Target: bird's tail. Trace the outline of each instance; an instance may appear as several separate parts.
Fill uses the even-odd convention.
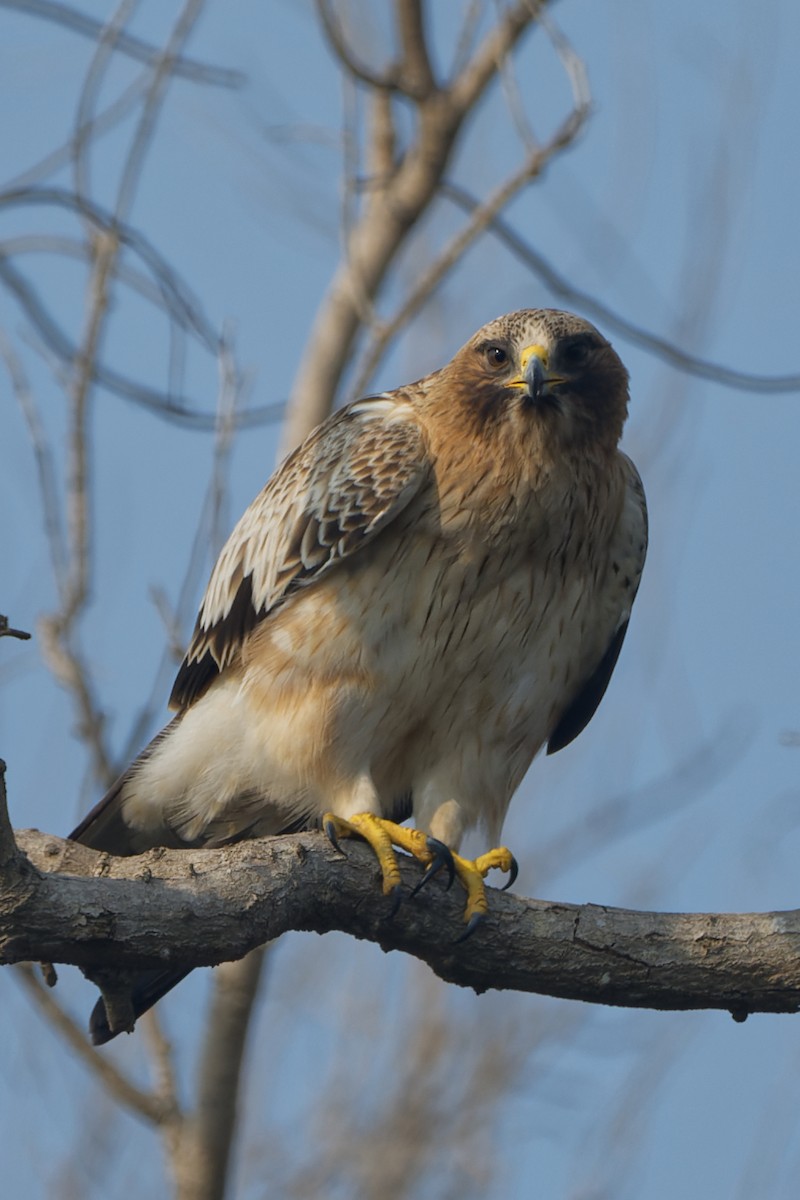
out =
[[[150,757],[158,746],[174,729],[180,718],[179,713],[153,739],[111,786],[102,798],[90,811],[69,835],[70,839],[97,850],[124,857],[143,853],[157,845],[168,844],[161,838],[156,838],[143,831],[138,831],[125,821],[123,810],[125,788],[143,763]]]
[[[190,973],[191,968],[144,971],[134,979],[131,989],[131,1001],[134,1019],[138,1019]],[[89,1021],[89,1031],[93,1045],[102,1045],[115,1038],[120,1030],[112,1031],[109,1025],[104,1000],[100,997],[93,1008]]]
[[[150,757],[156,747],[173,728],[179,717],[175,717],[149,744],[127,769],[112,785],[103,797],[70,834],[71,839],[97,850],[124,857],[142,853],[165,839],[154,841],[153,837],[132,828],[124,818],[123,804],[126,786],[143,761]],[[138,1018],[156,1003],[189,973],[187,969],[156,969],[143,972],[134,979],[131,989],[131,998],[134,1017]],[[117,1035],[109,1027],[104,1001],[100,998],[93,1009],[89,1024],[90,1037],[95,1045],[105,1044]]]

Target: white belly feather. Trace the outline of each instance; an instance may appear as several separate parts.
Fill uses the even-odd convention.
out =
[[[126,817],[141,829],[163,822],[192,842],[213,825],[217,841],[257,818],[258,832],[274,832],[298,818],[318,816],[329,809],[345,817],[357,811],[390,812],[397,796],[412,792],[415,822],[456,848],[464,831],[481,820],[495,841],[513,792],[580,681],[600,659],[614,631],[615,613],[597,619],[598,568],[592,560],[582,575],[546,562],[533,568],[527,555],[482,571],[468,555],[432,553],[428,540],[417,538],[412,552],[391,541],[366,564],[331,575],[254,630],[237,669],[228,671],[186,713],[126,785]]]

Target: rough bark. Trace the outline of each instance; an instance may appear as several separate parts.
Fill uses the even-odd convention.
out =
[[[449,893],[438,878],[387,921],[388,901],[380,894],[372,852],[358,843],[348,843],[343,857],[318,833],[254,841],[214,851],[154,851],[137,858],[115,859],[37,831],[19,831],[16,844],[31,864],[21,891],[16,864],[10,864],[10,878],[0,877],[0,963],[39,960],[73,963],[92,973],[134,970],[169,963],[200,966],[233,960],[292,928],[323,933],[336,929],[421,958],[444,980],[476,990],[511,989],[606,1004],[661,1009],[720,1008],[740,1019],[754,1011],[795,1012],[800,1006],[800,911],[759,914],[689,914],[637,912],[596,905],[577,906],[491,892],[489,918],[466,943],[457,943],[464,899],[455,886]],[[410,889],[420,874],[416,863],[403,861],[402,877]]]

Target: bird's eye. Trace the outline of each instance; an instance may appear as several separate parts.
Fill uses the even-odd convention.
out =
[[[566,366],[573,367],[578,367],[584,364],[589,356],[593,345],[592,341],[587,338],[578,338],[566,344],[561,350],[560,355],[561,360]]]
[[[498,368],[507,364],[509,356],[507,350],[501,345],[493,343],[487,346],[485,350],[486,359],[491,367]]]

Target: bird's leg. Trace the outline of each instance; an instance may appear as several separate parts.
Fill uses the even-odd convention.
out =
[[[502,890],[511,887],[515,881],[518,873],[518,865],[515,858],[507,848],[501,847],[490,850],[474,860],[468,860],[457,854],[452,855],[455,873],[465,889],[467,896],[464,918],[467,927],[458,940],[466,940],[485,917],[488,911],[488,903],[484,883],[484,879],[490,869],[496,868],[507,872],[509,877]]]
[[[424,875],[412,891],[412,897],[444,866],[449,876],[448,888],[456,875],[467,893],[464,917],[466,928],[458,940],[462,941],[471,935],[487,914],[488,908],[484,879],[491,869],[496,868],[507,872],[509,876],[503,890],[513,885],[518,873],[518,864],[510,851],[504,847],[494,848],[472,861],[452,852],[444,843],[418,829],[405,827],[367,812],[353,815],[347,820],[329,812],[323,818],[323,828],[333,845],[338,848],[338,838],[358,836],[368,842],[375,854],[382,872],[383,894],[394,897],[391,915],[398,910],[401,894],[401,880],[395,847],[403,848],[426,867]]]
[[[426,872],[412,894],[416,893],[425,882],[442,867],[447,868],[451,883],[454,871],[452,854],[444,844],[415,828],[408,828],[368,812],[355,814],[346,820],[329,812],[323,816],[323,829],[333,844],[338,847],[338,838],[359,836],[368,842],[377,857],[382,873],[384,894],[396,896],[396,905],[399,905],[401,880],[397,857],[394,851],[395,846],[406,850],[426,867]]]

